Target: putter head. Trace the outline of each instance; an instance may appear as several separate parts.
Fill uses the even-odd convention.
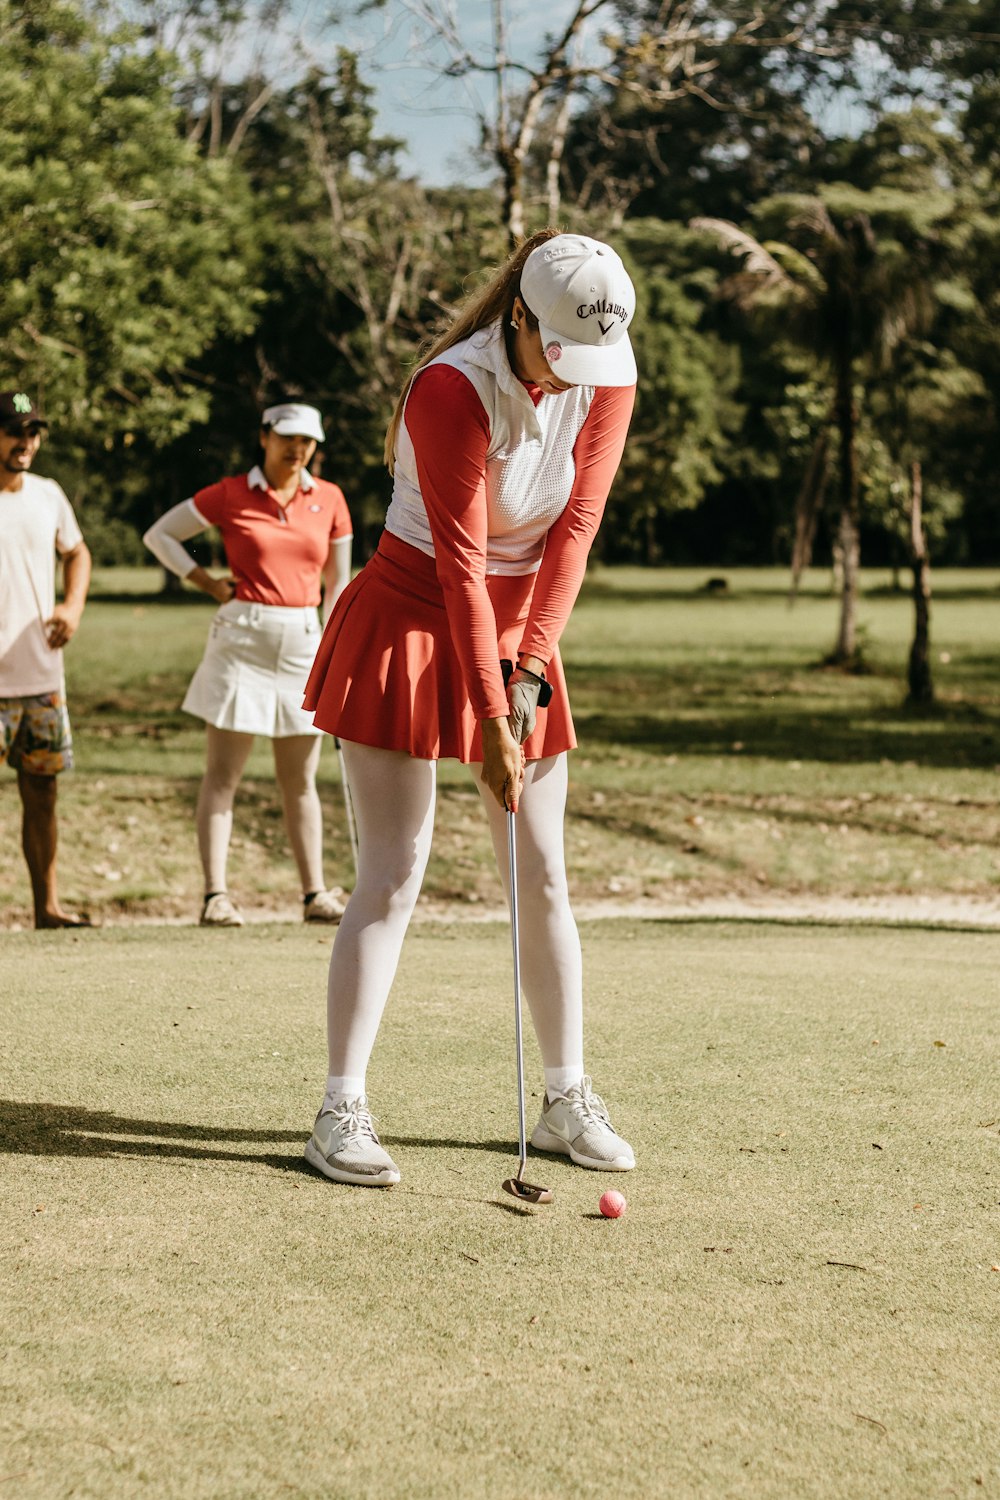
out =
[[[502,1189],[520,1202],[530,1204],[545,1204],[553,1201],[553,1192],[549,1188],[530,1184],[518,1178],[508,1178],[502,1184]]]

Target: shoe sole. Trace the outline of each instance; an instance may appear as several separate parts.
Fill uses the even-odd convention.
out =
[[[330,1164],[311,1138],[306,1144],[304,1154],[306,1161],[314,1168],[330,1180],[345,1184],[375,1187],[389,1187],[401,1181],[398,1169],[383,1169],[378,1175],[363,1175],[346,1171]]]
[[[611,1161],[588,1158],[575,1151],[571,1143],[537,1125],[530,1138],[531,1145],[536,1149],[550,1153],[569,1156],[574,1163],[584,1168],[609,1172],[626,1172],[634,1169],[635,1165],[634,1159],[616,1158]]]

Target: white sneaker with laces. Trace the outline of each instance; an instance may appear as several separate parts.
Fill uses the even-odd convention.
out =
[[[217,892],[206,898],[200,920],[200,926],[238,927],[244,926],[244,917],[227,892]]]
[[[305,1146],[305,1159],[316,1169],[331,1180],[357,1185],[390,1186],[400,1181],[400,1172],[390,1156],[380,1145],[365,1094],[353,1099],[344,1101],[332,1107],[324,1105],[317,1117],[312,1136]]]
[[[591,1079],[585,1076],[580,1083],[567,1090],[566,1095],[551,1100],[545,1095],[540,1119],[531,1136],[531,1144],[538,1150],[568,1155],[574,1163],[586,1168],[607,1171],[629,1171],[635,1167],[635,1159],[631,1146],[617,1135],[611,1124],[606,1106],[601,1098],[593,1091]]]
[[[343,894],[339,889],[319,891],[304,901],[304,921],[332,924],[339,923],[345,911],[345,904],[337,898]]]

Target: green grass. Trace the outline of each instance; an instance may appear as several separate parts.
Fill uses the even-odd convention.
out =
[[[30,934],[12,777],[4,777],[0,831],[11,854],[0,877],[5,1022],[2,1039],[4,1355],[0,1362],[0,1493],[24,1500],[264,1500],[285,1495],[311,1500],[547,1500],[568,1495],[714,1500],[922,1500],[1000,1492],[992,1375],[1000,1329],[1000,1129],[995,934],[926,928],[616,921],[585,925],[589,1066],[639,1157],[624,1220],[607,1223],[595,1211],[606,1177],[533,1158],[531,1176],[555,1187],[553,1206],[523,1213],[498,1191],[515,1158],[508,934],[499,923],[423,923],[412,930],[369,1076],[374,1108],[405,1179],[386,1194],[339,1188],[307,1172],[300,1153],[323,1081],[323,999],[329,936],[287,922],[214,933],[135,921],[193,917],[200,888],[193,825],[203,735],[177,708],[205,640],[211,605],[152,598],[153,573],[102,576],[68,659],[79,771],[61,784],[62,890],[110,924],[103,932]],[[599,902],[905,895],[995,900],[1000,876],[996,573],[939,574],[933,611],[937,710],[918,717],[902,707],[910,606],[883,575],[866,574],[861,616],[869,672],[851,678],[817,668],[833,638],[837,606],[816,574],[791,612],[779,571],[731,572],[725,597],[704,594],[705,572],[619,570],[591,576],[564,643],[582,749],[572,757],[568,845],[575,898]],[[500,895],[470,774],[445,765],[423,912],[494,909]],[[255,750],[237,808],[232,884],[255,915],[292,915],[296,893],[265,745]],[[331,877],[350,881],[335,755],[321,769]],[[530,1110],[537,1109],[537,1054],[529,1038]]]
[[[639,1157],[622,1221],[601,1221],[595,1206],[608,1177],[533,1157],[530,1175],[555,1187],[552,1206],[523,1213],[498,1191],[513,1162],[514,1102],[507,932],[500,926],[422,927],[411,934],[370,1073],[373,1102],[404,1181],[389,1193],[334,1187],[302,1167],[301,1149],[323,1080],[322,1008],[327,942],[301,926],[212,933],[146,928],[4,937],[1,1259],[5,1269],[0,1492],[28,1500],[258,1500],[281,1496],[313,1500],[546,1500],[574,1496],[843,1500],[993,1495],[1000,1485],[993,1376],[1000,1328],[1000,1118],[996,1093],[996,936],[971,932],[618,922],[585,927],[590,1067]],[[537,1058],[529,1043],[529,1077],[537,1109]]]
[[[794,610],[786,602],[787,575],[779,570],[733,570],[721,598],[703,592],[707,571],[597,570],[588,580],[563,642],[581,748],[573,757],[567,838],[576,898],[657,904],[719,898],[948,896],[994,902],[1000,890],[1000,818],[996,796],[1000,727],[995,665],[1000,579],[995,571],[944,572],[935,579],[933,651],[938,706],[924,715],[903,707],[912,605],[881,573],[866,573],[859,615],[869,671],[852,677],[818,667],[833,640],[838,609],[824,575],[811,575]],[[120,570],[99,578],[81,630],[68,655],[71,707],[77,736],[78,773],[62,783],[64,844],[61,859],[65,896],[107,920],[139,916],[190,919],[201,892],[192,818],[203,758],[203,731],[178,706],[203,646],[213,606],[188,594],[168,603],[151,595],[156,571]],[[277,806],[269,747],[260,741],[252,756],[238,803],[231,875],[235,890],[250,911],[290,914],[298,893]],[[460,766],[443,764],[434,853],[425,887],[426,901],[497,905],[496,878],[472,777]],[[328,746],[321,767],[331,882],[350,885],[350,862],[335,755]],[[15,926],[29,920],[26,881],[16,857],[0,872],[0,925]],[[17,799],[5,775],[0,831],[9,849],[17,845]]]

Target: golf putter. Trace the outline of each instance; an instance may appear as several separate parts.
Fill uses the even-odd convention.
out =
[[[523,1204],[550,1203],[553,1199],[553,1192],[549,1188],[528,1183],[524,1179],[527,1146],[526,1135],[525,1100],[522,1035],[522,1017],[519,954],[519,928],[517,892],[515,813],[508,808],[507,815],[510,894],[510,910],[513,956],[515,1028],[519,1124],[519,1165],[517,1175],[502,1182],[502,1189]]]

